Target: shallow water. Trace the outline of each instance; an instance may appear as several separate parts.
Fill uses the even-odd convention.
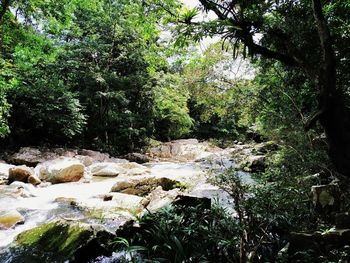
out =
[[[114,178],[102,177],[94,177],[88,183],[80,182],[67,183],[51,185],[44,188],[37,188],[27,184],[25,186],[25,194],[29,197],[18,197],[18,186],[0,186],[0,210],[11,210],[15,209],[25,216],[25,223],[6,230],[0,230],[0,249],[10,245],[18,234],[50,220],[61,218],[68,218],[72,220],[82,220],[89,221],[89,216],[86,212],[68,204],[55,202],[55,199],[60,197],[76,199],[78,203],[84,203],[91,207],[104,208],[110,208],[113,203],[103,201],[103,196],[108,193],[116,181],[123,180],[123,176]],[[161,162],[144,164],[151,169],[150,175],[158,177],[167,177],[194,185],[190,193],[200,196],[215,198],[225,207],[232,207],[232,203],[228,195],[216,187],[206,183],[205,175],[209,168],[219,173],[223,168],[227,168],[235,164],[224,155],[213,155],[211,163],[201,162],[189,162],[185,163],[173,162]],[[125,211],[120,211],[120,223],[116,217],[112,220],[104,219],[102,223],[106,224],[112,228],[117,228],[124,218]],[[249,175],[245,173],[240,175],[247,181],[251,180]],[[132,176],[136,178],[139,176]]]

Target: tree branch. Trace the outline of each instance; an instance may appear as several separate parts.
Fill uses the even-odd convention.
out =
[[[300,65],[293,56],[287,55],[260,45],[254,42],[253,38],[253,34],[250,29],[257,24],[255,23],[248,23],[242,20],[232,19],[234,18],[228,18],[220,9],[221,6],[209,0],[199,0],[206,10],[212,10],[216,14],[219,19],[223,21],[228,21],[235,29],[235,31],[231,33],[234,34],[234,38],[237,38],[249,48],[250,52],[261,55],[265,57],[277,60],[287,65],[292,66],[300,66]]]

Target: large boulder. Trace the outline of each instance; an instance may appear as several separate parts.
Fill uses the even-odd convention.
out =
[[[77,160],[72,159],[68,159],[62,158],[64,159],[58,159],[52,162],[46,163],[44,165],[36,167],[36,169],[40,179],[54,184],[58,183],[73,182],[79,181],[83,177],[84,173],[85,166]]]
[[[107,153],[103,153],[96,151],[84,149],[83,149],[79,151],[79,155],[83,156],[87,156],[91,158],[93,162],[105,162],[109,160],[110,159],[110,155]]]
[[[197,139],[185,139],[181,140],[177,140],[169,142],[153,147],[148,150],[148,155],[153,158],[172,159],[178,160],[180,161],[193,160],[197,159],[201,157],[208,147],[209,146],[203,143],[199,143]]]
[[[113,177],[117,176],[121,174],[125,174],[127,172],[126,171],[122,166],[121,168],[120,164],[109,162],[105,162],[101,163],[97,163],[90,166],[90,172],[92,176],[96,176]]]
[[[8,160],[11,164],[12,163],[19,165],[25,165],[29,166],[34,167],[40,163],[41,163],[56,159],[60,157],[65,157],[69,158],[74,157],[77,153],[77,151],[75,150],[61,148],[45,149],[41,149],[30,147],[22,147],[19,151],[11,156]]]
[[[92,225],[79,222],[74,222],[61,220],[48,223],[26,231],[18,235],[15,242],[15,247],[12,248],[12,254],[20,258],[27,258],[29,255],[33,262],[89,262],[98,256],[107,254],[110,250],[113,239],[115,239],[115,235],[107,230],[102,225]]]
[[[292,232],[290,235],[290,244],[288,250],[288,254],[292,255],[297,252],[299,253],[302,251],[307,251],[308,253],[312,252],[318,255],[322,250],[326,254],[335,249],[343,248],[345,246],[350,246],[350,229],[332,229],[324,233],[317,232],[311,233],[298,233]]]
[[[147,178],[129,179],[124,181],[120,181],[118,182],[112,187],[111,192],[118,192],[132,195],[145,196],[150,193],[158,187],[161,186],[163,190],[168,191],[177,188],[178,185],[180,185],[180,182],[165,177],[161,178],[149,177],[145,177]]]
[[[0,230],[9,229],[13,227],[18,224],[24,223],[25,219],[17,210],[10,210],[8,211],[0,211]]]
[[[28,182],[28,178],[31,176],[34,176],[34,172],[33,169],[24,165],[20,166],[16,166],[9,169],[9,178],[8,176],[9,183],[16,181],[25,182],[25,183]]]
[[[37,164],[46,160],[43,158],[42,153],[39,149],[35,148],[27,147],[23,147],[18,152],[14,154],[9,158],[9,162],[16,164],[22,165],[22,164],[30,166],[36,166]]]

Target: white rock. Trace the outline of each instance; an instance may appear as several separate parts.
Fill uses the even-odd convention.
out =
[[[117,176],[121,174],[125,174],[126,173],[126,169],[122,168],[119,164],[108,162],[104,162],[102,163],[97,163],[90,166],[90,171],[92,176],[100,176],[113,177]]]

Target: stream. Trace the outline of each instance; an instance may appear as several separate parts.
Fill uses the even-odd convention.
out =
[[[129,220],[132,215],[130,211],[133,206],[139,201],[139,197],[121,194],[110,202],[104,201],[102,197],[110,192],[111,188],[118,180],[123,181],[125,177],[105,177],[93,176],[87,180],[82,180],[78,182],[74,182],[55,184],[49,185],[45,187],[35,187],[32,185],[19,182],[15,182],[10,185],[0,185],[0,207],[1,211],[11,211],[16,210],[24,216],[25,220],[23,224],[19,224],[6,230],[0,230],[0,262],[11,262],[8,257],[5,261],[1,259],[1,252],[4,252],[14,241],[17,235],[22,232],[42,224],[56,219],[75,220],[91,224],[96,223],[102,224],[111,231],[115,231],[122,224]],[[189,186],[185,193],[200,197],[208,197],[233,212],[232,200],[227,193],[207,182],[208,170],[212,174],[217,174],[225,169],[236,165],[231,158],[230,151],[223,150],[220,152],[205,154],[196,160],[190,160],[183,162],[161,160],[144,164],[149,170],[149,176],[160,178],[164,177],[179,181]],[[248,183],[253,183],[249,173],[241,172],[239,174],[244,181]],[[20,197],[18,194],[19,188],[22,188]],[[134,180],[143,176],[133,176]],[[119,209],[112,209],[117,206]]]

